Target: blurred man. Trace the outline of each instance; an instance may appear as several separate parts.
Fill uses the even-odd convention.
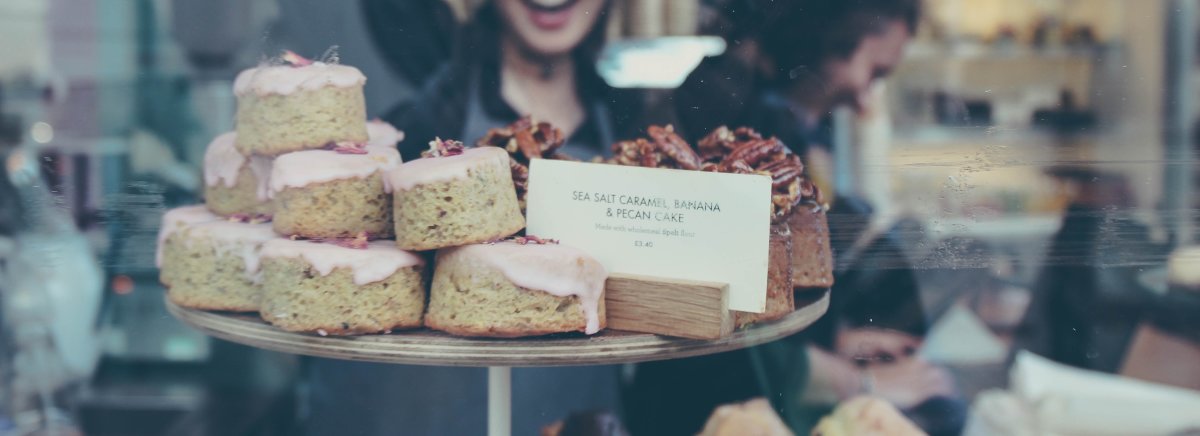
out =
[[[962,426],[958,417],[944,423],[927,420],[960,413],[922,413],[923,409],[944,407],[937,398],[953,394],[949,373],[915,356],[926,328],[915,277],[903,253],[887,233],[864,236],[871,209],[861,200],[836,195],[829,219],[837,269],[829,314],[805,333],[751,350],[689,360],[639,365],[626,393],[632,431],[650,434],[693,434],[715,405],[765,394],[797,433],[805,433],[831,403],[868,390],[906,410],[931,433],[954,432]],[[681,129],[693,141],[721,125],[753,127],[768,136],[777,136],[803,157],[811,177],[828,192],[837,192],[830,184],[829,115],[840,106],[862,113],[869,110],[872,86],[892,72],[902,59],[904,48],[916,31],[920,15],[920,0],[798,0],[788,1],[746,0],[716,2],[717,14],[725,14],[718,27],[732,47],[727,55],[706,61],[675,94]]]

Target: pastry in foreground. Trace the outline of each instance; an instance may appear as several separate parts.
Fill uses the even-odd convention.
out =
[[[872,397],[863,396],[850,399],[842,403],[829,415],[821,419],[812,431],[812,436],[922,436],[926,434],[905,417],[893,406],[883,399]]]
[[[296,235],[308,238],[345,238],[357,236],[365,232],[371,238],[386,237],[392,234],[392,197],[387,191],[384,181],[385,172],[400,165],[400,155],[394,147],[367,147],[331,150],[309,150],[282,155],[275,160],[271,174],[270,192],[273,202],[273,223],[275,231],[282,235]]]
[[[543,427],[540,432],[540,436],[630,436],[628,432],[617,415],[611,412],[601,411],[594,412],[580,412],[572,413],[564,420],[555,422]]]
[[[765,398],[757,398],[744,403],[723,405],[718,407],[709,418],[699,436],[793,436],[794,434],[784,423]]]
[[[502,337],[532,336],[577,331],[593,334],[606,326],[603,296],[607,272],[599,262],[577,248],[540,240],[535,237],[519,237],[515,240],[450,248],[439,251],[431,287],[426,327],[458,335]]]
[[[435,140],[423,158],[402,164],[388,174],[388,183],[394,194],[394,212],[396,244],[403,249],[417,251],[479,243],[509,237],[524,228],[525,222],[518,203],[510,169],[510,159],[504,149],[494,147],[464,148],[456,141]]]
[[[245,155],[275,156],[294,151],[322,148],[330,144],[365,144],[369,139],[363,121],[366,117],[363,89],[366,79],[358,69],[349,66],[310,61],[289,52],[283,57],[286,64],[262,66],[241,72],[234,82],[234,92],[238,101],[236,121],[237,147]]]
[[[266,243],[262,249],[263,296],[260,314],[264,320],[284,330],[329,335],[368,334],[421,326],[426,297],[425,289],[424,260],[416,255],[399,249],[389,241],[373,241],[361,249],[327,243],[277,238]]]
[[[167,288],[169,300],[180,306],[199,309],[235,311],[258,311],[260,302],[261,286],[259,255],[263,243],[276,237],[269,224],[254,224],[222,219],[203,210],[203,205],[169,211],[164,217],[164,222],[159,235],[159,259],[160,279]]]
[[[234,145],[237,133],[229,132],[217,137],[209,144],[204,157],[204,194],[206,205],[212,212],[222,216],[229,216],[238,214],[253,215],[271,215],[271,204],[268,192],[268,184],[271,168],[271,162],[269,158],[255,156],[248,157],[239,152]]]

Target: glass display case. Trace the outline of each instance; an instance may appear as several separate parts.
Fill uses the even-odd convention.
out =
[[[1200,5],[1188,0],[355,0],[5,0],[0,9],[0,435],[546,434],[721,435],[754,434],[1193,434],[1200,426],[1200,251],[1196,250]]]

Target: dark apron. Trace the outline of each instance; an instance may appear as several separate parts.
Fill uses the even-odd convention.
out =
[[[302,391],[301,419],[307,435],[486,435],[487,413],[487,381],[485,368],[428,367],[380,364],[311,358],[306,366],[307,387]],[[512,389],[513,435],[538,435],[542,426],[561,419],[573,412],[603,409],[617,411],[619,366],[594,366],[558,368],[517,368],[512,371]],[[460,138],[469,143],[483,136],[489,128],[506,125],[514,120],[497,120],[488,116],[480,101],[478,73],[471,79],[464,131]],[[612,141],[612,129],[606,108],[598,104],[590,106],[589,114],[599,133],[601,144],[582,144],[568,140],[562,151],[585,161],[596,155],[602,155]]]

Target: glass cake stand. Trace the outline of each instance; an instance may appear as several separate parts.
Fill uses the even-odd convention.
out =
[[[249,346],[286,353],[338,359],[412,365],[488,367],[488,435],[507,436],[511,434],[511,368],[619,364],[685,358],[735,350],[770,342],[802,331],[823,316],[829,307],[829,291],[797,293],[796,310],[783,318],[735,331],[727,337],[715,340],[685,339],[607,329],[595,335],[565,334],[528,338],[476,338],[458,337],[427,329],[397,331],[391,334],[352,336],[320,336],[312,334],[287,332],[274,327],[252,314],[207,311],[184,308],[166,301],[168,311],[184,323],[210,336]]]

